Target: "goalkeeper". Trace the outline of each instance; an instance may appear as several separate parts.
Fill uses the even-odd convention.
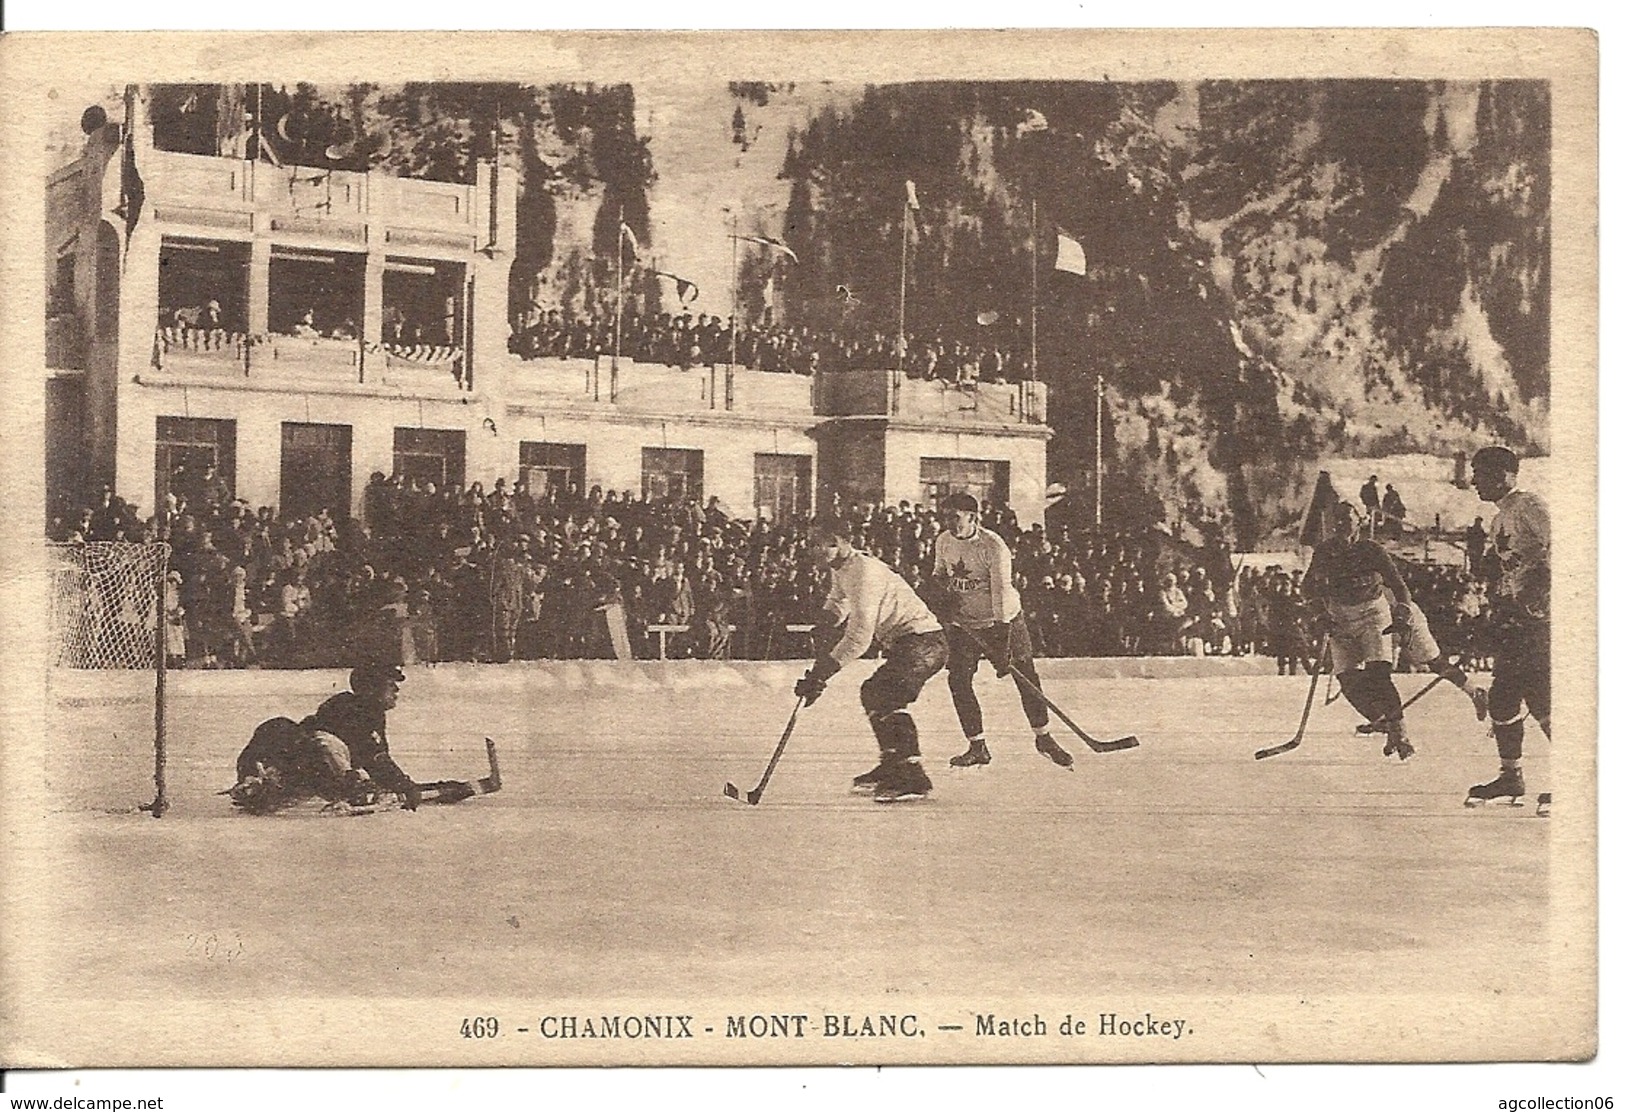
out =
[[[350,808],[374,805],[387,793],[398,797],[405,808],[412,811],[425,800],[452,804],[477,793],[477,788],[464,781],[414,782],[388,753],[386,714],[396,706],[404,673],[393,664],[363,664],[350,673],[350,690],[331,697],[300,724],[283,717],[263,722],[237,760],[238,783],[229,792],[237,806],[254,813],[266,813],[313,796]]]

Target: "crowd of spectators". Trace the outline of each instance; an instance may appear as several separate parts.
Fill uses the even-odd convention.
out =
[[[395,657],[405,662],[613,657],[623,620],[631,655],[752,659],[805,658],[826,585],[803,520],[741,519],[716,500],[667,503],[617,491],[552,489],[538,496],[521,483],[444,489],[374,473],[364,492],[361,518],[317,515],[288,519],[233,498],[223,478],[211,470],[178,478],[160,514],[148,516],[107,489],[77,515],[52,522],[54,540],[168,541],[172,548],[164,627],[167,656],[177,667],[338,666],[361,655]],[[1203,550],[1185,551],[1156,529],[1020,526],[1007,508],[988,507],[983,523],[1006,538],[1039,655],[1060,656],[1269,654],[1284,672],[1310,668],[1314,648],[1298,571],[1249,567],[1233,578]],[[849,508],[858,545],[886,560],[927,597],[937,517],[929,506],[903,504]],[[1405,563],[1407,577],[1445,651],[1471,654],[1485,608],[1484,584],[1464,568]]]
[[[1488,622],[1490,605],[1487,582],[1498,572],[1493,568],[1441,564],[1399,559],[1398,563],[1415,600],[1428,617],[1431,630],[1443,653],[1448,656],[1462,655],[1471,664],[1481,669],[1488,666],[1486,626]]]
[[[752,370],[810,375],[818,371],[896,367],[898,336],[739,324],[736,332],[731,319],[715,315],[627,313],[622,317],[619,350],[624,359],[686,369],[731,363]],[[1019,380],[1028,374],[1027,354],[1016,352],[1011,345],[978,335],[909,334],[905,343],[904,370],[910,377],[961,382]],[[605,357],[616,350],[614,316],[574,316],[555,309],[543,312],[512,334],[510,348],[525,359]]]

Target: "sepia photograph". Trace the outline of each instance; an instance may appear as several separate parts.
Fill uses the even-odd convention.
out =
[[[1585,31],[1530,30],[38,35],[3,40],[5,345],[14,360],[3,522],[8,563],[0,910],[0,1063],[10,1068],[804,1066],[1582,1062],[1598,1053],[1597,622],[1597,39]]]

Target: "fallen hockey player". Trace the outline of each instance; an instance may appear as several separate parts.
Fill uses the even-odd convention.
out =
[[[388,753],[386,713],[395,707],[404,674],[398,666],[373,664],[356,667],[350,674],[350,690],[331,697],[301,723],[282,716],[262,722],[237,760],[237,782],[228,792],[235,806],[254,814],[269,813],[312,798],[325,800],[332,810],[363,811],[395,804],[413,811],[423,802],[454,803],[501,787],[493,744],[486,740],[491,775],[476,781],[445,780],[425,783],[414,782]]]

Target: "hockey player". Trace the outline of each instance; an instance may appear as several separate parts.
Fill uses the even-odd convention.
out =
[[[933,579],[947,601],[948,686],[967,744],[966,751],[948,760],[951,767],[962,768],[989,764],[992,758],[987,746],[982,713],[972,682],[980,661],[985,655],[999,678],[1017,671],[1032,686],[1018,685],[1024,713],[1034,732],[1036,749],[1063,769],[1073,766],[1073,756],[1054,741],[1049,731],[1047,707],[1036,692],[1042,689],[1019,593],[1012,584],[1012,554],[1001,537],[978,524],[978,499],[967,493],[952,493],[943,500],[944,528],[934,542]]]
[[[1362,538],[1359,511],[1349,502],[1339,502],[1332,508],[1332,534],[1316,547],[1303,583],[1304,596],[1319,603],[1329,638],[1334,672],[1350,705],[1372,723],[1380,723],[1388,739],[1382,753],[1406,760],[1416,752],[1407,734],[1400,697],[1391,677],[1392,665],[1387,633],[1391,625],[1396,638],[1409,637],[1410,593],[1391,557],[1374,541]],[[1385,585],[1398,604],[1391,610],[1383,591]]]
[[[1500,570],[1493,582],[1488,637],[1494,662],[1487,704],[1502,768],[1496,779],[1470,788],[1466,802],[1470,806],[1505,797],[1515,804],[1525,793],[1522,763],[1524,717],[1532,713],[1549,739],[1553,736],[1550,715],[1550,514],[1543,498],[1516,488],[1519,458],[1507,448],[1497,446],[1480,449],[1472,459],[1472,483],[1481,500],[1497,505],[1489,533]],[[1549,807],[1550,794],[1542,794],[1538,803]]]
[[[414,810],[424,801],[455,803],[481,790],[464,781],[414,782],[391,757],[387,744],[386,714],[396,706],[404,673],[398,665],[376,663],[359,665],[350,673],[350,690],[331,697],[300,724],[280,717],[261,724],[237,761],[238,783],[229,791],[236,805],[259,814],[311,796],[353,807],[375,804],[385,792],[398,796],[407,810]],[[487,790],[496,790],[494,779]]]
[[[363,773],[350,767],[347,750],[331,736],[319,736],[304,725],[282,716],[262,722],[236,760],[237,782],[228,792],[236,806],[252,814],[265,814],[312,797],[324,799],[332,806],[352,808],[367,807],[377,802],[377,787]]]
[[[389,753],[385,715],[397,705],[400,685],[406,679],[401,668],[390,664],[369,664],[353,669],[350,676],[350,690],[333,696],[322,703],[305,724],[319,736],[335,739],[346,749],[351,767],[363,771],[379,787],[400,796],[406,809],[413,810],[423,801],[423,789],[402,770]],[[330,741],[323,739],[330,750],[335,750]]]
[[[948,650],[940,622],[906,582],[880,559],[853,547],[850,524],[840,518],[819,518],[810,530],[815,551],[832,574],[818,640],[826,646],[794,688],[796,694],[808,707],[818,699],[833,676],[876,644],[885,652],[885,660],[861,686],[860,699],[881,752],[877,767],[854,778],[854,791],[873,790],[875,801],[886,803],[921,799],[933,788],[921,763],[918,733],[908,709],[928,680],[945,666]]]

